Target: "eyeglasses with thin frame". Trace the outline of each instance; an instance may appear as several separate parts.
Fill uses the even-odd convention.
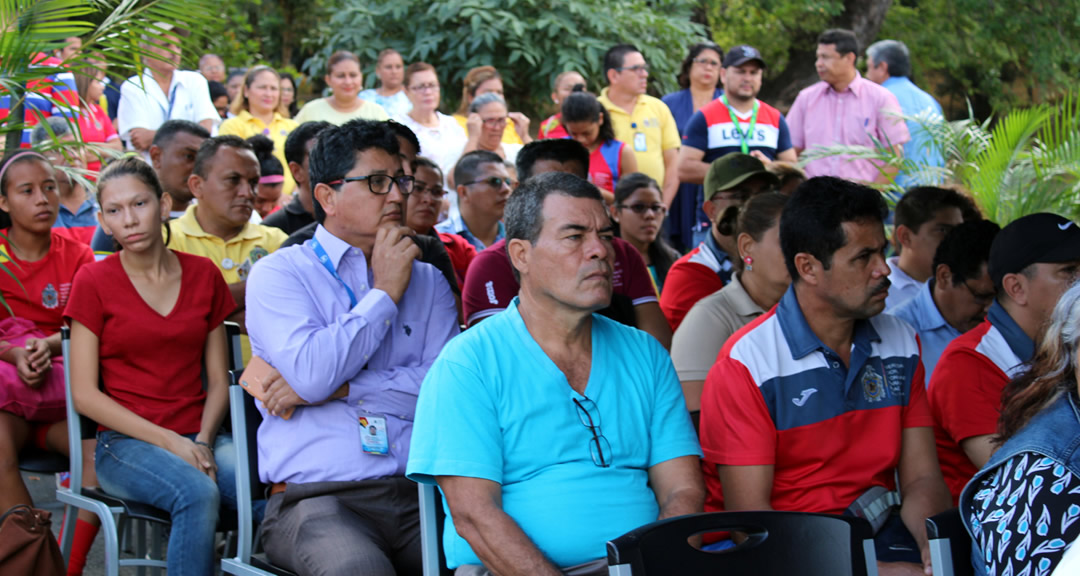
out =
[[[618,72],[628,71],[639,74],[643,72],[647,73],[649,71],[649,67],[646,63],[627,67],[618,67],[614,69]]]
[[[975,289],[971,287],[968,280],[964,280],[963,284],[971,294],[978,305],[985,305],[990,303],[996,298],[996,292],[981,293],[976,291]]]
[[[629,209],[638,215],[644,215],[649,212],[654,212],[661,216],[665,215],[668,209],[662,204],[657,203],[653,204],[645,204],[639,203],[631,205],[621,204],[617,205],[621,209]]]
[[[486,184],[491,187],[496,189],[500,188],[504,185],[512,189],[516,187],[517,183],[510,178],[490,177],[463,183],[462,185],[466,186],[478,184]]]
[[[442,199],[446,194],[446,190],[437,185],[429,186],[419,181],[414,181],[413,188],[411,194],[414,195],[422,195],[426,194],[430,195],[433,199],[438,200]]]
[[[369,189],[374,195],[385,195],[389,193],[392,186],[396,184],[399,190],[402,194],[407,195],[411,193],[413,189],[415,180],[413,176],[393,176],[386,174],[372,174],[365,176],[348,177],[333,181],[328,183],[329,186],[336,186],[351,182],[367,181]]]
[[[427,83],[425,84],[420,84],[409,88],[409,90],[421,93],[430,91],[439,90],[440,85],[436,83]]]
[[[693,58],[693,62],[704,66],[713,67],[718,67],[722,64],[718,61],[710,58],[701,57]]]
[[[483,124],[490,127],[495,126],[503,125],[507,124],[508,116],[502,116],[504,117],[490,118],[486,119],[482,119]]]
[[[612,453],[610,444],[600,431],[600,414],[594,402],[590,399],[583,396],[581,400],[572,398],[578,411],[579,421],[594,435],[588,444],[590,455],[595,466],[603,468],[611,467],[610,457]],[[592,412],[596,412],[596,419],[592,417]]]

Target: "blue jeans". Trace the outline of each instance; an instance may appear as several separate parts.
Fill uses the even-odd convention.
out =
[[[151,505],[168,512],[172,522],[168,545],[167,568],[169,576],[213,574],[214,568],[214,539],[220,506],[223,502],[230,509],[236,509],[235,454],[231,437],[222,434],[216,437],[214,452],[217,469],[217,482],[178,456],[164,449],[113,431],[103,431],[98,434],[95,462],[101,487],[110,495]],[[192,440],[196,435],[187,435]]]

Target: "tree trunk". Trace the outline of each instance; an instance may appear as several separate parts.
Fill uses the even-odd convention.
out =
[[[294,21],[293,7],[292,2],[285,0],[279,0],[279,6],[284,24],[282,29],[281,46],[281,65],[284,67],[292,66],[294,35],[293,29]]]
[[[762,88],[760,98],[785,111],[790,107],[800,90],[819,81],[814,65],[816,58],[816,40],[818,32],[812,33],[804,33],[793,39],[786,68],[780,75],[767,81]],[[876,40],[886,14],[891,6],[893,0],[844,0],[845,10],[830,23],[832,27],[852,30],[858,39],[861,57],[865,48]]]

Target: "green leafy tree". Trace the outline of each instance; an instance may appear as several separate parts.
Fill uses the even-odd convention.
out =
[[[552,78],[566,70],[578,70],[589,79],[591,89],[597,90],[607,83],[602,80],[602,56],[609,47],[620,42],[632,42],[642,50],[651,67],[652,91],[666,93],[677,89],[675,78],[687,47],[705,36],[703,27],[690,20],[697,3],[691,0],[629,0],[621,2],[590,0],[401,0],[392,3],[377,0],[347,0],[322,29],[320,48],[304,67],[314,78],[324,75],[326,60],[334,50],[347,49],[356,52],[364,62],[372,65],[378,52],[387,46],[399,50],[407,62],[426,60],[437,68],[443,81],[443,109],[452,109],[460,95],[461,80],[472,66],[493,65],[502,73],[509,103],[534,117],[547,111]]]

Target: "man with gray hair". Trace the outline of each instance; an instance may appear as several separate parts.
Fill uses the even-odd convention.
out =
[[[507,253],[522,287],[508,308],[450,341],[436,360],[420,388],[407,471],[409,479],[440,486],[450,509],[443,535],[448,566],[462,575],[607,575],[605,542],[657,519],[702,511],[704,493],[697,441],[670,358],[655,338],[594,313],[611,302],[614,262],[613,227],[597,187],[571,174],[547,173],[529,179],[511,195],[506,208]]]
[[[911,66],[909,50],[904,43],[894,40],[881,40],[871,45],[866,49],[867,61],[867,78],[874,82],[883,86],[896,96],[903,115],[912,116],[924,113],[942,115],[942,108],[933,96],[916,86],[911,80]],[[940,150],[931,149],[931,138],[918,122],[906,121],[912,139],[904,144],[904,157],[912,160],[920,166],[944,167],[944,161]],[[926,181],[916,181],[909,175],[901,171],[895,181],[905,189],[915,185],[933,185],[941,182],[937,179]]]

